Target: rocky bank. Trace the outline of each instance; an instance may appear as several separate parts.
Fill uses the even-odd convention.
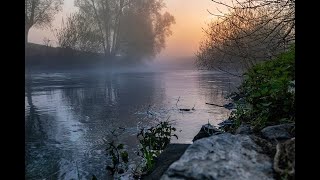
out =
[[[181,145],[175,144],[166,149],[158,161],[154,170],[150,175],[142,179],[157,179],[166,180],[171,179],[175,180],[192,179],[233,180],[233,179],[244,180],[264,180],[279,179],[284,176],[288,179],[294,179],[295,169],[295,124],[284,124],[266,127],[259,132],[253,132],[249,125],[243,124],[236,130],[234,134],[223,132],[209,125],[204,125],[194,139],[194,143],[190,145]]]

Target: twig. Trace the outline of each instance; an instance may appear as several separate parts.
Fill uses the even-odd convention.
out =
[[[176,103],[176,107],[179,101],[180,97],[179,95],[177,102]]]

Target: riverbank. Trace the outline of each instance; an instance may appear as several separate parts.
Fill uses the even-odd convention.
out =
[[[229,97],[233,102],[233,106],[226,106],[231,108],[232,112],[228,119],[222,123],[220,123],[218,128],[208,124],[202,126],[199,132],[193,139],[194,143],[190,145],[179,159],[170,165],[168,169],[158,179],[164,180],[171,179],[239,179],[243,180],[250,179],[283,179],[288,180],[295,179],[295,62],[295,51],[293,46],[289,51],[280,55],[275,59],[257,65],[248,70],[242,83],[238,89],[240,91],[232,93]]]
[[[98,53],[88,52],[76,50],[70,48],[54,47],[42,45],[40,44],[28,43],[25,49],[25,66],[27,69],[38,70],[44,70],[48,71],[53,70],[59,70],[92,69],[103,69],[122,68],[126,68],[139,67],[140,62],[130,61],[120,56],[106,57],[103,53]]]
[[[189,145],[183,144],[170,144],[159,157],[152,172],[142,179],[235,179],[294,179],[295,169],[295,134],[294,132],[295,124],[293,123],[265,127],[259,132],[253,132],[249,125],[243,124],[233,133],[225,132],[215,128],[215,132],[209,133],[207,137],[201,137],[195,140],[193,144]],[[195,137],[204,132],[202,127],[199,133]]]

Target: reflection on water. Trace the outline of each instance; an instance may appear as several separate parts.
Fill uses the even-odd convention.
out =
[[[26,134],[25,138],[26,154],[26,179],[89,179],[93,173],[100,179],[108,179],[107,173],[105,169],[107,160],[105,153],[106,143],[111,137],[111,131],[120,127],[125,127],[124,132],[116,138],[120,141],[128,145],[129,155],[134,156],[137,144],[136,135],[140,127],[147,126],[157,123],[155,119],[149,115],[153,114],[156,118],[164,120],[168,118],[174,121],[178,131],[179,139],[171,142],[180,143],[191,143],[202,124],[209,122],[215,125],[227,118],[229,111],[223,108],[207,105],[206,102],[221,104],[226,102],[224,98],[228,91],[233,90],[237,80],[217,72],[177,71],[176,72],[138,73],[60,73],[42,73],[26,75],[25,98],[25,122]],[[195,111],[182,112],[177,108],[191,108],[195,107]]]

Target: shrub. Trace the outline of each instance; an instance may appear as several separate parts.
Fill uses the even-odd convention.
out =
[[[239,93],[242,98],[235,102],[238,108],[232,113],[230,118],[238,122],[245,122],[253,125],[256,129],[260,129],[266,126],[288,122],[295,122],[295,50],[294,45],[289,51],[279,55],[276,59],[259,64],[248,70],[244,77],[244,81],[239,88]]]
[[[150,172],[154,166],[156,159],[160,154],[167,146],[170,143],[172,135],[177,138],[179,137],[174,133],[176,130],[168,120],[167,121],[163,121],[158,124],[147,129],[143,128],[141,130],[137,135],[140,143],[139,147],[138,155],[142,157],[142,161],[140,164],[136,165],[136,169],[132,169],[132,174],[134,178],[141,178],[141,176],[146,174]],[[129,158],[128,153],[125,149],[123,144],[118,144],[114,141],[109,142],[106,150],[108,155],[112,161],[112,164],[107,166],[107,170],[109,171],[111,175],[118,175],[123,173],[128,170],[128,166]],[[114,134],[115,130],[111,132]],[[94,175],[92,179],[96,178]]]
[[[168,121],[164,121],[157,124],[157,125],[146,130],[142,128],[140,132],[137,136],[141,145],[141,146],[140,150],[142,154],[141,155],[145,160],[145,164],[144,171],[149,172],[153,167],[155,163],[155,158],[157,158],[160,154],[167,146],[170,142],[172,136],[179,137],[175,134],[172,133],[177,129],[173,127],[172,126]]]
[[[116,173],[122,174],[124,171],[125,170],[118,166],[120,165],[127,164],[129,160],[128,157],[128,152],[124,149],[124,145],[122,144],[118,144],[118,145],[113,141],[111,141],[108,145],[107,149],[106,149],[108,153],[108,156],[110,156],[112,160],[112,166],[107,166],[107,170],[113,175]]]

